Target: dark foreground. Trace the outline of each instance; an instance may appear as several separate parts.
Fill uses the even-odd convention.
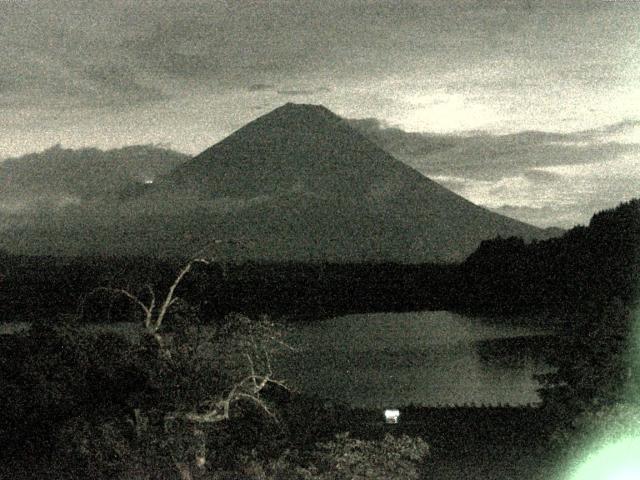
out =
[[[547,437],[552,428],[553,420],[541,407],[496,407],[407,408],[401,410],[401,418],[398,424],[392,425],[383,424],[376,412],[358,412],[364,417],[370,417],[357,425],[353,423],[349,426],[351,431],[364,437],[390,431],[395,435],[405,434],[422,438],[430,445],[430,454],[423,467],[424,479],[441,480],[476,479],[480,480],[537,479],[553,480],[561,478],[555,470],[557,461],[547,447]]]
[[[333,433],[348,431],[355,438],[378,439],[389,433],[399,437],[403,434],[420,437],[428,443],[430,452],[421,468],[422,478],[434,480],[507,480],[512,479],[535,480],[560,480],[564,478],[557,466],[558,460],[547,447],[547,434],[553,422],[543,409],[534,407],[472,407],[426,408],[407,407],[401,410],[401,421],[397,424],[385,424],[381,412],[369,410],[343,410],[343,416],[337,414],[331,426]],[[33,450],[13,451],[9,448],[4,450],[0,479],[27,479],[66,478],[59,469],[61,459]],[[251,477],[231,475],[227,478],[252,478]],[[326,436],[332,433],[326,430],[320,436]],[[310,440],[300,438],[301,443]]]

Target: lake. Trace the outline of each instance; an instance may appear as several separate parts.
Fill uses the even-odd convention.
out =
[[[326,320],[293,324],[287,341],[297,350],[279,361],[278,369],[291,386],[304,392],[362,407],[379,408],[412,404],[428,406],[452,404],[505,404],[518,405],[538,402],[537,384],[532,375],[552,371],[542,358],[525,349],[494,361],[488,353],[493,341],[507,346],[510,339],[521,344],[523,340],[547,334],[543,329],[474,318],[443,311],[358,314],[342,316]]]
[[[533,378],[534,374],[545,373],[551,370],[534,348],[526,348],[528,339],[534,340],[548,333],[541,328],[506,322],[465,316],[443,311],[355,314],[323,320],[291,322],[287,341],[296,350],[276,361],[276,371],[295,389],[355,406],[375,408],[413,404],[427,406],[454,404],[528,404],[540,401],[536,391],[539,385]],[[134,324],[94,325],[98,329],[114,329],[130,336],[140,331]],[[30,326],[25,322],[0,324],[0,333],[12,333]]]

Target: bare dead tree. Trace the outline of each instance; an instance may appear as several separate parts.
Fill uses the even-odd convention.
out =
[[[190,422],[203,423],[215,423],[229,419],[232,405],[241,401],[249,401],[262,410],[271,417],[275,418],[274,414],[260,395],[263,390],[269,385],[277,385],[283,388],[287,388],[283,381],[274,377],[272,365],[272,350],[278,346],[290,349],[292,348],[284,342],[272,331],[268,327],[257,332],[251,330],[240,343],[240,356],[245,359],[246,374],[240,378],[225,392],[219,392],[212,397],[202,402],[198,412],[186,412],[183,417]],[[256,333],[260,335],[258,339]]]
[[[177,464],[182,480],[191,480],[193,469],[203,470],[207,463],[207,451],[204,430],[209,425],[231,420],[234,406],[242,402],[249,402],[277,422],[276,414],[261,394],[268,385],[276,385],[287,389],[285,382],[274,375],[272,364],[273,350],[281,348],[291,349],[272,328],[274,325],[264,320],[251,324],[248,318],[240,316],[234,319],[241,327],[249,325],[249,331],[242,333],[235,338],[229,338],[229,342],[234,348],[235,352],[222,354],[228,356],[230,362],[235,364],[237,372],[236,380],[223,391],[213,392],[209,397],[204,399],[194,408],[174,413],[174,419],[183,421],[193,434],[193,440],[197,443],[196,454],[191,465],[184,463]]]
[[[230,385],[222,391],[212,392],[194,405],[184,405],[176,411],[164,412],[164,426],[180,422],[191,432],[193,441],[197,443],[196,456],[190,463],[174,457],[173,462],[183,480],[192,480],[193,467],[203,469],[206,464],[206,437],[203,429],[206,425],[231,420],[233,407],[240,402],[250,402],[270,417],[276,419],[275,415],[261,394],[268,385],[277,385],[283,388],[287,388],[284,382],[274,376],[272,365],[272,356],[276,351],[290,348],[283,340],[274,325],[264,319],[254,322],[243,316],[235,316],[226,326],[219,334],[227,346],[226,352],[220,343],[210,355],[226,358],[229,364],[229,370],[234,372],[233,379]],[[124,296],[140,307],[144,314],[143,325],[146,332],[153,336],[159,347],[159,353],[165,360],[172,361],[171,346],[166,342],[160,329],[170,310],[179,299],[176,290],[185,277],[197,263],[210,264],[206,258],[197,258],[190,261],[180,270],[163,298],[160,302],[152,286],[147,283],[146,288],[148,295],[146,299],[123,288],[101,287],[97,289]],[[132,422],[138,437],[142,438],[149,422],[138,408]]]
[[[123,288],[98,287],[94,292],[105,291],[125,296],[141,308],[144,313],[143,325],[145,329],[156,341],[160,348],[161,354],[170,356],[170,352],[166,347],[165,343],[159,331],[167,314],[170,309],[180,298],[175,295],[175,291],[184,278],[192,269],[195,264],[200,263],[209,265],[210,261],[204,258],[196,258],[188,262],[178,273],[162,302],[158,304],[155,292],[152,286],[147,283],[146,288],[149,293],[149,299],[147,304],[138,296]]]

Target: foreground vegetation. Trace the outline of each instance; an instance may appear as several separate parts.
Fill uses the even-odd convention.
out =
[[[46,470],[55,477],[88,478],[219,478],[225,471],[240,472],[248,479],[418,478],[418,466],[429,450],[423,439],[404,437],[367,440],[351,438],[347,432],[336,434],[334,416],[327,409],[291,395],[272,369],[272,358],[287,347],[278,328],[265,318],[254,320],[235,314],[202,329],[202,313],[176,296],[181,282],[196,264],[207,264],[206,259],[197,259],[182,268],[162,298],[150,285],[146,297],[139,297],[125,289],[102,289],[115,296],[124,296],[140,309],[142,335],[131,339],[114,332],[95,333],[80,323],[81,317],[33,323],[28,331],[7,338],[0,359],[0,372],[6,383],[0,397],[0,440],[10,448],[4,450],[6,473],[19,479],[18,469],[27,477],[38,478]],[[53,458],[65,458],[62,464]]]
[[[230,274],[227,267],[200,259],[178,269],[170,262],[149,264],[136,271],[136,263],[104,261],[83,274],[86,261],[52,260],[39,269],[36,259],[5,257],[2,289],[4,314],[30,313],[31,328],[26,332],[0,337],[0,409],[1,475],[10,478],[119,478],[160,479],[234,478],[231,471],[247,479],[458,478],[557,478],[548,473],[613,438],[640,437],[640,385],[637,288],[640,228],[638,200],[596,216],[588,228],[573,230],[560,239],[526,245],[511,238],[487,242],[461,266],[362,266],[359,271],[367,281],[352,283],[350,291],[363,295],[354,308],[381,308],[398,291],[408,292],[395,306],[446,305],[452,295],[443,296],[453,277],[457,293],[466,293],[455,305],[518,311],[540,301],[564,327],[563,341],[546,350],[558,371],[541,377],[543,405],[539,408],[465,409],[404,409],[400,425],[384,426],[379,412],[358,411],[291,392],[272,367],[272,359],[285,349],[282,328],[260,315],[271,291],[268,281],[260,287],[252,317],[229,313],[240,302],[238,295],[260,275],[241,277],[251,266],[236,271],[232,288],[223,287]],[[353,282],[353,271],[345,267],[309,266],[302,272],[320,272],[313,295],[290,294],[300,287],[300,277],[285,283],[284,294],[273,294],[276,313],[287,314],[316,300],[316,314],[340,296],[331,288]],[[88,328],[88,323],[122,320],[137,321],[141,335],[129,337]],[[402,277],[408,271],[430,278],[424,285],[449,279],[421,298],[413,277]],[[389,286],[374,276],[382,270],[395,271],[404,282]],[[295,265],[274,270],[285,276]],[[345,308],[339,301],[332,309]],[[521,466],[514,458],[527,459]]]
[[[206,336],[196,325],[161,334],[163,343],[146,334],[134,342],[114,333],[95,333],[73,323],[40,324],[4,343],[0,367],[5,386],[0,393],[4,474],[21,470],[26,477],[39,479],[43,468],[51,472],[49,478],[212,478],[224,471],[244,472],[247,478],[397,478],[417,478],[417,468],[429,449],[422,440],[404,436],[362,440],[337,432],[336,409],[288,392],[270,370],[268,355],[277,354],[278,342],[268,321],[251,322],[237,316],[215,330],[208,327]],[[377,472],[375,477],[365,472]]]
[[[565,478],[549,475],[593,443],[594,434],[617,423],[620,435],[630,434],[639,411],[628,382],[635,371],[626,354],[626,335],[594,332],[590,342],[573,341],[557,352],[559,371],[545,379],[543,407],[505,407],[403,408],[399,425],[384,425],[380,411],[357,410],[290,392],[270,366],[270,360],[284,348],[278,327],[265,319],[252,320],[240,315],[230,316],[218,325],[204,327],[196,309],[176,301],[158,326],[141,314],[139,337],[92,329],[76,318],[35,323],[29,331],[3,338],[0,372],[5,384],[0,394],[0,439],[3,445],[0,472],[11,478],[227,478],[270,479],[427,478],[436,479]],[[619,305],[606,309],[607,324],[616,319],[621,326],[631,319],[629,308]],[[605,319],[592,318],[595,326]]]

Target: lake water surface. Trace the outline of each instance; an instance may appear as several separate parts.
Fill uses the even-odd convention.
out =
[[[428,406],[450,404],[526,404],[540,401],[536,391],[539,386],[532,375],[551,371],[544,361],[524,353],[510,360],[493,362],[480,354],[480,346],[495,340],[539,335],[546,333],[539,328],[493,322],[442,311],[361,314],[342,316],[327,320],[293,324],[288,340],[296,351],[280,361],[278,367],[291,386],[302,391],[354,405],[378,408],[412,404]]]
[[[287,341],[296,350],[276,361],[276,370],[294,389],[357,406],[376,408],[413,404],[429,406],[452,404],[527,404],[539,401],[536,390],[539,386],[532,375],[551,371],[544,361],[529,352],[517,350],[509,355],[487,358],[486,352],[492,341],[501,340],[500,345],[509,344],[508,339],[520,339],[547,333],[540,328],[487,320],[441,311],[357,314],[329,319],[291,323]],[[112,325],[95,325],[96,329],[115,330],[134,337],[141,331],[137,325],[125,323]],[[28,328],[29,323],[0,323],[0,333],[11,333]]]

